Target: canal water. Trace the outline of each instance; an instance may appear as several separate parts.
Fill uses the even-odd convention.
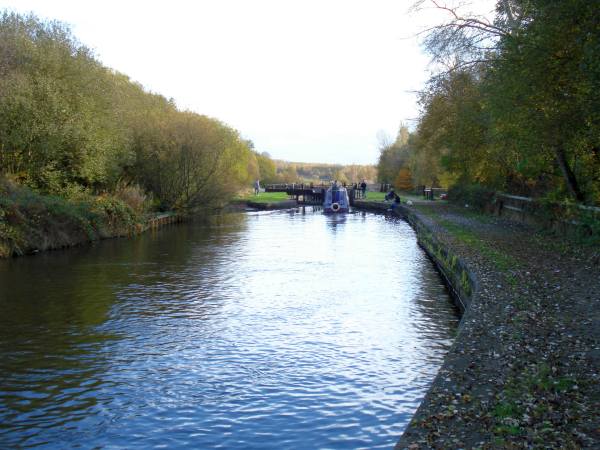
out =
[[[418,245],[413,230],[401,220],[361,212],[336,217],[309,208],[286,211],[229,215],[209,225],[189,224],[174,226],[132,239],[107,240],[96,245],[0,262],[0,448],[28,447],[47,448],[308,448],[392,448],[419,404],[451,344],[459,320],[437,273]]]

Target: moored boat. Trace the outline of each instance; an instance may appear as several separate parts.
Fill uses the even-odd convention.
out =
[[[325,193],[323,206],[326,213],[343,213],[349,211],[349,198],[348,193],[345,187],[339,186],[336,181]]]

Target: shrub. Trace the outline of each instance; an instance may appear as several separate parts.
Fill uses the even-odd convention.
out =
[[[487,207],[492,204],[494,196],[494,192],[483,186],[476,184],[464,185],[466,184],[459,184],[450,188],[448,192],[448,198],[450,202],[461,204],[467,204],[474,209],[483,210]]]
[[[142,214],[151,208],[152,203],[152,197],[147,195],[139,185],[135,184],[128,184],[119,182],[115,190],[115,197],[125,203],[137,214]]]
[[[0,179],[0,257],[23,254],[34,251],[70,246],[105,237],[135,233],[142,230],[141,217],[132,208],[118,198],[109,196],[93,197],[89,195],[81,194],[78,200],[69,200],[59,197],[41,195],[27,188],[19,186],[6,178]]]
[[[96,198],[94,203],[91,208],[91,212],[97,215],[98,219],[94,224],[98,230],[108,227],[109,234],[128,234],[135,231],[140,221],[138,216],[133,209],[124,202],[114,197],[106,196]]]

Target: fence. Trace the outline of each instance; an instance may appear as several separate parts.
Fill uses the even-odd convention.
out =
[[[552,228],[563,233],[570,234],[574,232],[578,234],[598,234],[600,226],[600,207],[595,207],[565,203],[543,202],[534,198],[512,195],[504,193],[496,193],[490,207],[496,214],[518,221],[534,225],[540,225],[547,228]]]

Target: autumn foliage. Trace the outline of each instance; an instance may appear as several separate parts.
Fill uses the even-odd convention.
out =
[[[413,184],[448,187],[455,185],[477,185],[487,189],[554,200],[571,201],[593,205],[600,205],[600,45],[600,9],[598,1],[497,0],[494,20],[462,13],[461,7],[452,8],[451,4],[422,0],[416,6],[437,8],[447,15],[448,21],[432,28],[423,40],[439,70],[420,93],[421,114],[415,128],[404,145],[393,144],[382,146],[379,171],[382,181],[391,182],[402,166],[411,170]]]
[[[394,185],[398,190],[403,191],[411,191],[413,188],[412,178],[409,168],[404,167],[399,170],[394,182]]]
[[[140,198],[152,198],[156,207],[163,209],[190,209],[222,205],[242,187],[259,177],[261,169],[268,170],[269,159],[255,153],[237,131],[216,119],[178,109],[173,101],[145,90],[126,76],[102,65],[89,50],[78,42],[66,26],[55,22],[45,22],[34,17],[5,12],[0,14],[0,173],[39,193],[71,198],[117,192],[139,207],[143,202]],[[140,192],[137,199],[132,189],[122,186],[135,186]]]

